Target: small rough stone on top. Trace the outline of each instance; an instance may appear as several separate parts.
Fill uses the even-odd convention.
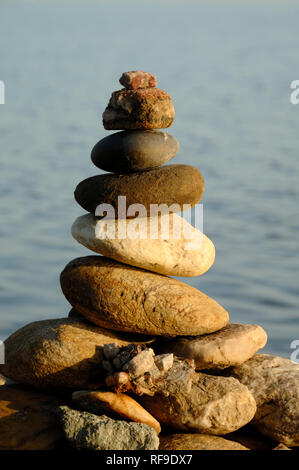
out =
[[[119,81],[126,89],[133,90],[140,88],[157,87],[157,78],[153,74],[139,70],[135,71],[131,71],[123,73]]]

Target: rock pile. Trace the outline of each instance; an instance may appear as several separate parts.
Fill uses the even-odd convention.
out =
[[[146,72],[136,71],[123,74],[119,82],[125,87],[113,93],[103,116],[103,124],[106,130],[122,130],[100,140],[92,149],[91,158],[95,166],[110,173],[93,176],[79,183],[75,191],[75,200],[89,213],[78,218],[72,226],[73,238],[100,256],[94,255],[72,260],[61,273],[61,289],[73,308],[67,318],[34,322],[13,333],[5,342],[6,363],[0,369],[3,375],[27,387],[12,385],[3,377],[0,392],[0,419],[0,431],[8,435],[0,440],[0,448],[51,448],[62,443],[62,429],[69,444],[76,449],[117,450],[158,449],[161,431],[161,449],[229,449],[243,450],[252,448],[234,438],[236,431],[249,424],[272,441],[268,448],[274,448],[281,444],[297,446],[299,442],[298,378],[299,366],[285,359],[255,353],[266,345],[267,335],[259,325],[230,324],[228,312],[213,299],[196,289],[169,276],[199,276],[206,272],[214,263],[215,247],[209,238],[186,222],[178,213],[195,206],[201,199],[204,189],[204,181],[199,170],[192,166],[173,164],[162,166],[173,158],[179,150],[179,142],[167,133],[156,130],[170,127],[174,118],[174,108],[169,94],[157,88],[156,77]],[[11,393],[17,402],[16,410],[23,409],[27,400],[31,407],[29,412],[45,417],[43,424],[31,428],[26,442],[18,424],[10,426],[13,420],[2,400]],[[35,438],[38,432],[43,432],[43,438]],[[30,386],[40,391],[30,391]]]

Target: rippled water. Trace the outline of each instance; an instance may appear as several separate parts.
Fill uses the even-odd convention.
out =
[[[73,200],[73,190],[79,181],[98,172],[88,157],[93,144],[108,133],[101,126],[101,115],[112,91],[119,88],[118,79],[123,71],[139,68],[158,74],[159,86],[172,95],[176,110],[176,122],[168,131],[179,139],[182,149],[173,162],[192,164],[200,169],[207,183],[204,198],[204,230],[217,247],[216,263],[204,276],[185,280],[217,300],[229,310],[232,322],[260,323],[270,335],[265,352],[290,356],[290,341],[298,339],[299,297],[298,280],[299,250],[299,169],[298,146],[299,106],[290,105],[290,82],[298,77],[298,25],[299,3],[294,1],[165,1],[143,2],[123,0],[105,1],[46,0],[40,1],[2,0],[0,6],[0,79],[6,84],[6,105],[0,105],[0,151],[1,155],[0,296],[1,303],[0,338],[4,338],[18,327],[34,320],[65,316],[70,308],[59,288],[59,273],[70,259],[90,253],[71,238],[70,229],[73,219],[84,212]]]

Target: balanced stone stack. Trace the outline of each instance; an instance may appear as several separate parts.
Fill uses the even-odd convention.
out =
[[[103,116],[104,129],[120,131],[101,139],[93,148],[91,158],[95,166],[110,173],[96,175],[81,182],[75,190],[75,200],[89,213],[77,218],[72,227],[72,234],[79,243],[99,254],[75,259],[68,264],[61,274],[62,291],[72,307],[69,317],[31,323],[10,336],[5,343],[6,360],[0,370],[4,376],[0,392],[0,417],[5,417],[0,448],[48,448],[62,444],[62,428],[68,442],[77,449],[158,449],[160,440],[160,449],[171,450],[207,449],[238,450],[265,448],[280,449],[299,445],[298,365],[286,359],[255,353],[266,345],[267,335],[259,325],[230,324],[228,312],[214,300],[198,290],[169,276],[200,276],[212,266],[216,254],[212,241],[177,213],[194,206],[202,199],[204,182],[200,171],[191,165],[166,164],[179,152],[179,143],[172,135],[156,130],[170,127],[174,118],[174,108],[169,94],[157,88],[156,77],[146,72],[136,71],[123,74],[120,81],[124,88],[113,93]],[[30,410],[29,417],[37,416],[41,419],[33,427],[27,422],[27,442],[11,409],[15,409],[18,417],[24,409]],[[249,423],[255,431],[255,439],[247,439],[235,432]],[[19,383],[40,390],[32,392],[7,383],[7,377]],[[7,406],[8,388],[13,401]]]

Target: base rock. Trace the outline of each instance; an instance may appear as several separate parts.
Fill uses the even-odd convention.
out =
[[[168,451],[173,450],[250,450],[238,443],[218,436],[207,435],[203,434],[185,434],[175,434],[163,436],[160,436],[160,445],[159,450],[164,450]]]
[[[20,383],[43,389],[55,388],[60,389],[68,389],[99,388],[104,380],[106,373],[101,366],[104,345],[108,343],[116,343],[120,346],[125,346],[131,343],[142,342],[147,339],[136,335],[119,334],[90,324],[75,318],[58,319],[38,321],[29,324],[12,334],[5,342],[6,363],[0,366],[1,372],[6,376]]]
[[[0,450],[51,450],[63,447],[65,444],[65,439],[58,419],[54,412],[57,407],[63,403],[63,399],[50,395],[42,394],[17,385],[0,386]]]
[[[252,424],[263,434],[287,446],[299,446],[299,364],[295,363],[290,360],[281,357],[262,354],[257,354],[242,365],[226,370],[225,374],[237,378],[240,382],[248,387],[255,399],[257,404],[257,410]]]

